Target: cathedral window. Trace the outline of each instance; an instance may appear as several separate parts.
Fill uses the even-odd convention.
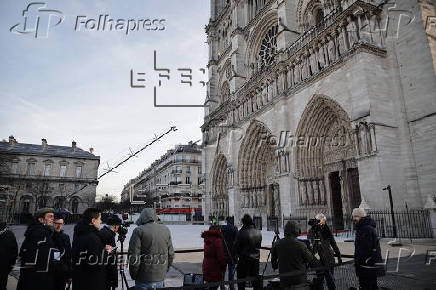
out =
[[[259,52],[258,56],[260,64],[261,69],[262,68],[269,65],[273,63],[277,49],[277,43],[278,25],[275,25],[269,29],[264,38],[262,41]]]

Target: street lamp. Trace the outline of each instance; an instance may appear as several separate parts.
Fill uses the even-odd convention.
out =
[[[398,246],[402,246],[402,245],[398,238],[397,231],[396,223],[393,206],[393,201],[392,194],[391,185],[387,185],[386,187],[381,190],[387,190],[388,192],[390,205],[392,222],[393,224],[393,230],[394,240],[390,242],[388,242],[388,244],[394,247]]]

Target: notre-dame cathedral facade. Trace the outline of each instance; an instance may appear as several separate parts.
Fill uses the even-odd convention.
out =
[[[233,216],[238,220],[245,213],[260,217],[265,225],[267,217],[308,216],[321,211],[331,218],[339,220],[348,216],[354,207],[380,209],[389,208],[389,199],[384,187],[391,185],[395,207],[423,208],[427,198],[436,193],[436,86],[435,1],[429,0],[211,0],[211,17],[206,29],[209,47],[209,80],[204,122],[202,126],[203,138],[203,165],[206,181],[205,216]]]

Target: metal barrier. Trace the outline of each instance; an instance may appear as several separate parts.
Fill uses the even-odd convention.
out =
[[[395,221],[396,219],[397,234],[399,238],[433,238],[433,233],[431,224],[429,211],[425,209],[408,209],[402,210],[394,211]],[[376,223],[376,230],[379,237],[394,237],[392,214],[390,210],[374,210],[367,213],[373,218]]]

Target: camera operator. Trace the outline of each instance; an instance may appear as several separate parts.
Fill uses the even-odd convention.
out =
[[[104,245],[108,245],[114,248],[116,247],[116,243],[115,238],[117,232],[119,232],[122,222],[120,218],[116,215],[111,215],[107,220],[106,225],[102,227],[98,233],[98,235],[102,241]],[[108,258],[104,264],[106,279],[105,289],[109,290],[118,288],[117,260],[116,249],[108,254]]]
[[[320,213],[315,216],[315,219],[308,220],[311,227],[308,234],[308,238],[311,243],[312,251],[314,255],[318,254],[321,265],[328,268],[324,273],[323,277],[321,277],[320,284],[320,289],[323,289],[323,281],[325,277],[325,279],[329,290],[336,289],[334,278],[334,269],[335,261],[334,256],[338,257],[338,264],[342,263],[340,251],[338,247],[330,229],[326,223],[326,215]]]

